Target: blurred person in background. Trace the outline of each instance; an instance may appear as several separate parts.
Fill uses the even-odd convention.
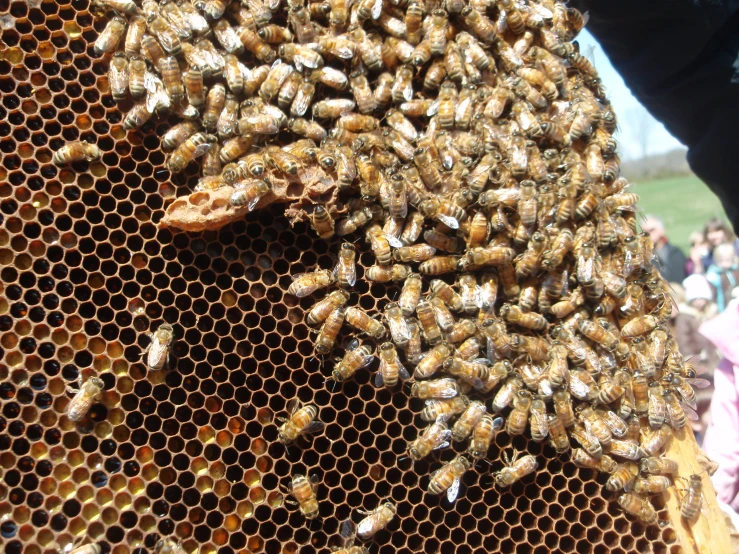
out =
[[[702,262],[703,258],[709,255],[711,250],[708,243],[705,239],[705,235],[702,229],[691,233],[689,237],[690,249],[688,259],[686,263],[685,269],[687,276],[696,273],[701,274],[705,272],[705,269]]]
[[[704,238],[708,251],[701,259],[701,263],[704,269],[700,272],[706,272],[710,266],[715,264],[714,254],[715,250],[719,245],[727,243],[733,243],[734,236],[727,224],[719,218],[713,218],[706,223],[704,230]]]
[[[723,312],[732,297],[732,292],[739,282],[739,261],[737,258],[734,245],[731,243],[724,243],[716,246],[713,250],[712,256],[713,260],[713,264],[706,269],[706,278],[713,288],[715,301],[719,312]]]
[[[711,477],[719,501],[727,503],[735,510],[739,510],[739,299],[733,299],[725,311],[702,325],[699,331],[716,346],[722,358],[714,372],[714,390],[710,405],[710,422],[706,430],[702,447],[710,458],[719,464],[718,470]]]
[[[706,278],[702,275],[695,274],[687,277],[683,282],[684,288],[676,283],[671,283],[673,294],[675,310],[671,321],[672,330],[679,347],[680,353],[687,358],[702,372],[707,374],[703,377],[712,375],[719,361],[719,357],[715,347],[699,330],[704,322],[716,316],[718,312],[715,304],[712,300],[712,289]],[[700,419],[691,423],[697,437],[702,437],[709,422],[708,412],[712,389],[697,390],[697,402],[696,411]]]
[[[685,277],[686,258],[680,248],[670,243],[665,233],[664,225],[661,219],[653,215],[647,215],[642,225],[642,230],[650,235],[659,264],[654,264],[658,269],[667,282],[681,282]]]

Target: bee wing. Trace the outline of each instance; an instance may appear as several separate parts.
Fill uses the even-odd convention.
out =
[[[384,234],[384,236],[392,248],[399,248],[403,246],[403,243],[396,237],[390,234]]]
[[[325,428],[325,424],[319,421],[312,421],[300,434],[314,434],[321,431]]]
[[[163,365],[166,359],[168,349],[167,346],[158,341],[153,341],[150,346],[147,355],[147,366],[152,369],[160,369]]]
[[[372,513],[363,519],[357,527],[357,533],[360,537],[367,538],[369,537],[380,527],[377,520],[379,516],[376,512],[372,512]]]
[[[472,101],[472,97],[468,97],[463,100],[457,104],[455,111],[455,119],[459,120],[463,118],[469,106]]]
[[[398,361],[399,374],[399,378],[403,380],[407,380],[410,379],[410,375],[407,369],[399,362]]]
[[[504,427],[505,423],[505,419],[502,417],[496,417],[493,421],[493,431],[496,432],[500,430]]]
[[[374,358],[374,355],[370,354],[362,357],[362,360],[360,364],[357,369],[362,369],[366,367],[371,364]]]
[[[295,398],[288,402],[286,409],[290,417],[295,413],[299,409],[301,405],[301,401],[299,399]]]
[[[247,206],[248,211],[251,212],[259,201],[261,197],[261,195],[256,195],[255,197],[250,200]]]
[[[459,478],[455,478],[451,485],[447,490],[447,498],[450,503],[454,503],[458,495],[460,489],[461,479]]]
[[[700,421],[700,416],[695,410],[695,409],[685,402],[680,402],[680,404],[687,417],[691,420],[696,421]]]
[[[381,359],[379,369],[376,374],[374,383],[377,388],[380,388],[384,386],[383,370],[384,371],[387,365],[385,361]]]
[[[432,117],[438,113],[439,106],[440,102],[436,100],[431,103],[427,109],[426,114],[427,117]]]
[[[459,222],[454,218],[450,216],[442,215],[441,214],[437,216],[440,222],[451,228],[456,230],[459,229]]]
[[[349,519],[342,521],[339,532],[341,536],[345,542],[345,546],[349,547],[348,541],[352,541],[352,544],[357,531],[356,525]]]
[[[404,341],[408,341],[412,339],[412,335],[405,319],[401,317],[397,320],[395,320],[388,318],[388,326],[390,327],[391,333],[393,336],[403,340]]]
[[[373,4],[370,12],[373,20],[377,20],[380,16],[382,12],[383,4],[383,0],[375,0],[374,4]]]
[[[701,378],[683,378],[684,381],[689,384],[695,388],[702,389],[709,387],[712,384],[708,380]]]
[[[356,282],[357,277],[356,268],[356,263],[352,263],[347,266],[346,272],[346,280],[350,286],[354,286]]]

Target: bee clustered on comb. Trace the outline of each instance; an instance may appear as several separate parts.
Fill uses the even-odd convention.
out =
[[[606,489],[628,488],[618,503],[628,512],[651,524],[657,518],[646,499],[661,483],[646,474],[654,466],[662,471],[664,461],[653,459],[669,436],[669,425],[684,425],[679,398],[691,402],[690,371],[661,327],[672,306],[666,289],[651,265],[650,243],[635,232],[634,195],[625,192],[626,180],[619,179],[614,139],[615,120],[592,67],[571,42],[582,23],[578,13],[557,3],[288,5],[251,2],[245,8],[234,3],[143,3],[110,1],[103,4],[110,24],[95,43],[95,52],[113,52],[122,40],[142,30],[140,49],[113,54],[107,77],[113,99],[140,101],[125,116],[123,127],[150,129],[156,118],[168,112],[188,124],[164,135],[162,147],[174,150],[166,165],[170,170],[190,173],[189,162],[203,155],[203,176],[190,198],[206,221],[220,210],[228,212],[211,229],[241,219],[261,202],[300,197],[303,192],[276,194],[279,184],[304,186],[309,177],[322,184],[321,190],[302,205],[321,237],[345,236],[365,228],[373,252],[359,254],[370,286],[359,280],[359,309],[337,290],[330,293],[331,301],[313,314],[312,325],[322,324],[321,316],[333,319],[328,327],[324,322],[315,351],[331,354],[344,321],[372,338],[381,362],[376,384],[389,386],[415,366],[413,397],[401,408],[403,393],[390,396],[378,389],[378,402],[403,412],[393,424],[393,435],[413,439],[397,422],[410,423],[408,407],[429,399],[420,417],[436,425],[439,439],[429,447],[426,431],[408,450],[420,472],[429,467],[422,454],[453,437],[462,453],[430,477],[429,493],[456,496],[460,479],[469,485],[456,502],[462,519],[479,508],[470,508],[472,500],[493,510],[465,529],[474,528],[479,520],[499,520],[505,529],[479,522],[479,533],[467,536],[470,549],[576,549],[572,539],[586,532],[561,525],[575,520],[573,510],[585,510],[582,524],[598,549],[647,549],[645,538],[628,537],[629,525],[594,496],[595,483],[583,483],[570,473],[570,492],[551,448],[537,444],[551,434],[553,446],[558,452],[570,451],[570,433],[581,446],[570,455],[575,464],[611,473]],[[175,436],[163,451],[159,436],[148,447],[145,434],[156,427],[153,400],[165,395],[160,382],[151,397],[138,368],[127,378],[124,364],[107,371],[105,362],[95,363],[107,391],[102,393],[104,406],[125,400],[110,412],[115,439],[122,441],[120,456],[133,458],[132,443],[141,447],[121,475],[112,465],[110,487],[95,470],[92,484],[103,487],[93,506],[76,517],[74,503],[64,504],[64,526],[56,515],[50,524],[56,533],[65,526],[67,516],[73,536],[85,536],[85,523],[92,522],[90,536],[114,544],[119,552],[143,542],[148,548],[181,548],[168,539],[158,543],[149,539],[172,534],[184,539],[184,550],[249,547],[253,552],[284,545],[286,550],[343,543],[351,536],[335,519],[343,519],[357,506],[373,510],[370,522],[359,525],[359,539],[375,531],[375,521],[401,520],[402,533],[428,548],[452,546],[441,536],[451,532],[454,545],[466,542],[458,539],[460,527],[457,512],[447,519],[430,498],[416,494],[418,480],[406,479],[388,448],[382,449],[382,463],[369,450],[366,470],[377,487],[368,487],[360,472],[354,477],[327,476],[332,507],[318,493],[323,529],[311,534],[296,529],[305,520],[291,517],[288,525],[275,476],[305,492],[305,480],[251,429],[271,422],[270,413],[282,407],[266,395],[295,396],[295,385],[276,386],[266,373],[248,382],[253,405],[261,408],[234,411],[233,399],[224,404],[224,416],[218,420],[223,375],[197,364],[196,376],[184,356],[178,356],[189,406],[196,409],[197,440],[187,445],[187,457]],[[468,457],[494,459],[494,448],[528,443],[520,435],[531,427],[529,454],[495,467],[494,481],[503,489],[541,466],[546,472],[524,480],[521,496],[536,504],[529,509],[542,519],[538,537],[531,516],[501,515],[527,511],[528,506],[501,508],[518,504],[514,496],[470,477]],[[282,357],[267,353],[268,363],[278,365],[297,348],[287,332],[281,346],[270,331],[264,284],[234,288],[232,295],[249,291],[253,298],[247,312],[263,318],[271,339],[262,345],[257,333],[248,332],[259,360],[265,349],[284,349]],[[187,489],[185,505],[203,496],[202,513],[188,512],[173,492],[172,509],[156,501],[150,514],[146,499],[132,504],[126,491],[136,494],[159,480],[173,490]],[[353,380],[366,383],[358,368],[372,364],[372,341],[350,350],[335,368],[334,380],[345,382],[342,393],[349,394]],[[347,247],[335,276],[329,271],[298,278],[290,291],[337,284],[350,288],[357,275]],[[51,449],[61,479],[83,462],[83,452],[98,450],[71,427],[65,427],[64,448],[73,450],[60,464],[61,448]],[[146,282],[146,273],[157,269],[155,236],[166,245],[170,233],[147,227],[138,239],[147,243],[132,265]],[[44,161],[110,160],[110,141],[100,140],[100,151],[83,143]],[[248,472],[231,471],[233,443],[241,450],[242,417],[253,443],[247,450],[259,457]],[[387,328],[371,313],[387,282],[407,281],[397,306],[384,305]],[[311,113],[326,129],[326,142],[312,120],[291,112],[303,85],[314,87]],[[14,521],[28,522],[19,506],[19,488],[0,506]],[[110,457],[112,441],[104,429],[105,416],[93,407],[94,428],[106,438],[99,451]],[[306,473],[318,466],[331,474],[332,464],[309,451],[302,453]],[[202,324],[185,317],[183,325],[190,329],[187,343],[212,318],[194,305]],[[62,492],[66,498],[85,481],[86,468],[77,468]],[[215,508],[214,498],[224,499],[225,530],[214,516],[202,521]],[[233,501],[228,492],[235,474],[249,486],[248,501],[232,486]],[[286,232],[275,230],[269,216],[260,219],[269,241]],[[177,26],[177,9],[186,13],[191,39]],[[75,185],[62,169],[65,195],[72,202]],[[343,38],[352,45],[352,55],[332,53]],[[313,378],[303,378],[316,391],[316,404],[328,404]],[[131,305],[138,333],[145,328],[142,311]],[[555,500],[570,508],[546,515],[544,507]],[[18,418],[17,402],[5,402],[4,416]],[[253,91],[237,88],[240,73],[245,87],[250,76],[259,80]],[[288,269],[271,249],[269,255],[278,274]],[[72,348],[80,351],[83,339],[74,323]],[[414,531],[405,523],[412,511],[422,526]],[[252,270],[265,271],[271,265],[263,255]],[[166,320],[178,320],[163,294]],[[50,492],[49,511],[57,504],[51,483],[42,484]],[[221,300],[232,308],[250,302],[231,298]],[[47,528],[38,533],[40,545],[52,540]],[[341,449],[322,442],[326,452],[341,457]],[[207,253],[224,250],[219,241],[208,243]],[[444,522],[438,538],[428,538],[440,519]],[[193,358],[202,361],[204,348],[194,347]],[[305,265],[315,265],[315,253],[303,257]],[[189,427],[179,434],[189,440],[196,436]],[[634,536],[644,535],[643,527],[631,525]],[[167,386],[179,382],[174,373],[167,375]],[[66,233],[61,242],[67,246],[76,241]],[[217,303],[210,286],[206,293],[208,302]],[[95,490],[82,484],[82,499]],[[43,13],[61,9],[45,2]],[[265,274],[264,283],[273,286],[277,280]],[[3,454],[4,469],[15,456]],[[343,220],[333,221],[343,210],[350,214]],[[192,252],[207,251],[203,240]],[[232,28],[240,44],[228,40]],[[149,270],[141,260],[153,256]],[[403,539],[392,536],[393,550]],[[136,411],[146,414],[146,429]],[[41,514],[32,525],[44,527]],[[242,110],[234,121],[234,103]],[[90,347],[99,356],[99,340]],[[206,378],[201,394],[197,379]],[[389,494],[397,504],[382,502]],[[92,184],[80,176],[80,187]],[[87,303],[79,311],[87,319]],[[67,21],[71,9],[61,8]],[[179,297],[177,306],[191,305]],[[326,246],[311,245],[325,254]]]

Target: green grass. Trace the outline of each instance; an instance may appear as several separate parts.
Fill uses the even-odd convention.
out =
[[[667,235],[670,242],[680,247],[687,256],[689,249],[689,236],[693,231],[702,230],[705,222],[713,217],[719,217],[728,221],[724,211],[717,197],[709,190],[705,184],[693,175],[689,176],[667,178],[630,185],[629,190],[636,193],[641,197],[638,206],[642,214],[651,214],[656,215],[664,221]]]

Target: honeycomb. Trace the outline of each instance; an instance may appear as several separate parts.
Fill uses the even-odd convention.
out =
[[[374,387],[366,370],[336,388],[326,382],[332,363],[314,357],[312,340],[303,316],[315,300],[285,295],[294,274],[333,266],[338,252],[300,223],[291,228],[278,207],[257,212],[216,232],[189,234],[157,229],[167,200],[190,192],[199,178],[194,170],[169,177],[159,138],[173,121],[149,121],[140,132],[125,133],[121,122],[127,106],[116,106],[107,89],[108,60],[96,55],[91,46],[106,22],[92,17],[88,0],[0,2],[0,152],[0,265],[0,356],[0,544],[6,553],[55,553],[81,543],[99,542],[107,554],[149,553],[161,537],[175,537],[188,553],[313,553],[339,546],[339,522],[389,499],[397,504],[398,517],[368,544],[372,552],[481,552],[674,553],[682,552],[660,497],[654,498],[662,526],[648,526],[625,516],[604,486],[607,475],[577,468],[550,447],[500,433],[486,463],[464,474],[462,492],[454,505],[424,492],[430,472],[455,456],[454,448],[415,463],[405,457],[407,442],[415,438],[423,401]],[[318,405],[325,433],[287,449],[278,442],[274,420],[294,397]],[[147,374],[140,354],[150,341],[145,334],[163,322],[176,323],[173,371]],[[92,407],[89,427],[75,427],[64,414],[71,397],[66,388],[94,373],[106,382],[101,401]],[[374,260],[367,246],[358,242],[359,278],[350,303],[369,311],[380,310],[400,292],[395,284],[368,283],[360,277]],[[501,453],[512,446],[538,456],[540,471],[503,491],[494,488],[492,473],[503,464]],[[308,524],[296,506],[286,503],[283,488],[294,474],[318,474],[320,518]],[[103,152],[102,160],[59,169],[51,163],[52,153],[72,139],[94,142]]]

